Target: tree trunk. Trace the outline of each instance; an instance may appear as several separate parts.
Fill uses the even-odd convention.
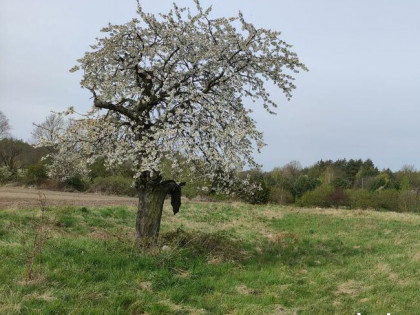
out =
[[[149,182],[149,183],[138,186],[139,199],[136,223],[136,240],[141,243],[147,243],[152,242],[157,239],[159,233],[163,207],[164,202],[166,195],[171,194],[171,202],[174,214],[178,213],[181,203],[181,188],[185,183],[178,184],[174,181],[170,181],[165,181],[158,183]]]

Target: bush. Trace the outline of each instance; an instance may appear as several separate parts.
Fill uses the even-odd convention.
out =
[[[399,206],[399,191],[392,189],[385,189],[379,191],[357,190],[346,190],[349,196],[349,200],[348,204],[350,208],[357,209],[363,209],[372,208],[378,210],[382,210],[399,211],[400,207]]]
[[[388,188],[389,179],[388,176],[384,175],[381,174],[381,175],[376,176],[370,188],[371,191],[374,191],[379,190],[384,188]]]
[[[255,184],[258,185],[247,190],[242,190],[239,194],[240,199],[244,202],[252,204],[267,204],[269,200],[269,193],[270,193],[268,189],[263,181],[260,182]]]
[[[365,190],[360,189],[356,189],[354,190],[346,190],[346,192],[349,198],[348,201],[347,205],[352,209],[362,209],[373,208],[375,207],[375,203],[372,196],[372,192]]]
[[[267,204],[269,200],[269,195],[270,193],[267,187],[263,181],[262,181],[259,188],[256,189],[252,195],[247,197],[248,202],[252,204]]]
[[[108,194],[127,195],[132,196],[136,196],[136,191],[134,187],[132,178],[129,178],[121,176],[111,176],[107,177],[99,177],[95,178],[93,183],[89,191],[94,192],[100,192]]]
[[[8,182],[11,178],[13,174],[12,173],[9,169],[8,167],[0,167],[0,184],[2,184]]]
[[[398,204],[399,202],[399,210],[405,212],[420,212],[420,191],[404,190],[400,192],[399,197]]]
[[[293,196],[290,191],[275,186],[270,188],[269,198],[269,202],[279,204],[288,204],[293,202]]]
[[[67,189],[68,188],[73,189],[79,191],[86,191],[89,187],[89,183],[80,177],[78,176],[74,176],[65,180],[63,183]]]
[[[204,186],[203,182],[198,181],[194,182],[192,181],[188,181],[186,185],[187,186],[182,187],[182,196],[184,196],[189,199],[197,198],[198,197],[208,199],[213,199],[213,198],[217,199],[217,196],[210,191],[209,192],[208,188],[204,189],[202,187]]]
[[[251,170],[240,173],[239,177],[249,182],[249,185],[245,185],[244,187],[241,185],[235,188],[235,192],[241,201],[252,204],[267,204],[269,200],[269,196],[270,192],[264,180],[263,172],[259,169],[251,169]]]
[[[297,200],[296,204],[303,207],[304,206],[311,207],[309,206],[328,207],[332,207],[332,201],[331,197],[334,193],[334,189],[332,186],[324,184],[324,185],[319,186],[312,191],[308,191],[304,193],[302,197]]]
[[[27,184],[39,184],[44,182],[48,178],[46,165],[42,163],[36,163],[38,164],[33,164],[28,167],[26,175],[26,180]]]
[[[342,187],[336,187],[332,193],[329,197],[331,203],[337,210],[340,206],[347,205],[348,205],[349,196],[347,194],[345,190],[344,191]]]
[[[295,198],[298,198],[302,196],[305,192],[313,190],[322,183],[317,179],[310,178],[309,176],[305,175],[300,175],[293,184],[292,189],[292,191],[291,191]]]
[[[399,211],[399,191],[392,189],[386,189],[381,191],[373,192],[372,194],[374,203],[374,207],[376,210],[380,210]]]

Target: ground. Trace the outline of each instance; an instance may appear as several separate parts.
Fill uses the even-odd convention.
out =
[[[48,190],[43,190],[19,187],[12,187],[0,186],[0,209],[5,208],[13,208],[18,209],[24,207],[36,207],[39,203],[39,193],[44,194],[46,197],[49,206],[84,206],[88,207],[95,206],[110,206],[114,205],[123,206],[132,206],[137,204],[137,199],[131,197],[111,196],[89,193],[84,193],[64,192]]]
[[[19,191],[7,189],[0,192],[0,313],[11,314],[29,313],[120,314],[354,314],[418,314],[420,303],[418,296],[420,289],[420,215],[354,210],[307,209],[269,205],[265,206],[254,206],[238,203],[220,203],[184,202],[178,215],[174,216],[166,203],[159,243],[152,248],[140,250],[133,243],[135,214],[134,199],[85,194],[47,193],[47,206],[41,230],[41,212],[37,205],[37,192],[20,190],[20,197],[25,203],[14,203],[12,194]],[[41,251],[33,246],[34,240],[45,234],[47,238]],[[65,205],[66,200],[76,200],[81,203]],[[32,276],[28,277],[28,269],[32,269]]]

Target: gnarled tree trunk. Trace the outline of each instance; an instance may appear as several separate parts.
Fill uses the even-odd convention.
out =
[[[136,240],[140,242],[146,242],[155,240],[158,236],[160,228],[163,206],[165,198],[169,193],[171,196],[171,203],[174,214],[178,213],[181,203],[181,188],[185,183],[178,184],[172,180],[160,182],[152,181],[138,185],[139,200],[136,224]]]

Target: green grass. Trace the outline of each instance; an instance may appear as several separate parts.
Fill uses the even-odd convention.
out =
[[[294,209],[277,206],[251,206],[243,204],[213,203],[187,203],[182,206],[180,215],[173,216],[168,208],[165,209],[159,246],[144,252],[133,246],[135,210],[122,207],[102,208],[53,208],[46,211],[47,240],[42,253],[42,269],[35,265],[36,278],[30,281],[26,279],[27,263],[32,250],[36,225],[39,221],[40,209],[0,210],[0,313],[9,314],[31,313],[54,314],[325,314],[387,314],[417,314],[420,307],[418,296],[420,289],[420,216],[413,214],[384,213],[368,211]]]

